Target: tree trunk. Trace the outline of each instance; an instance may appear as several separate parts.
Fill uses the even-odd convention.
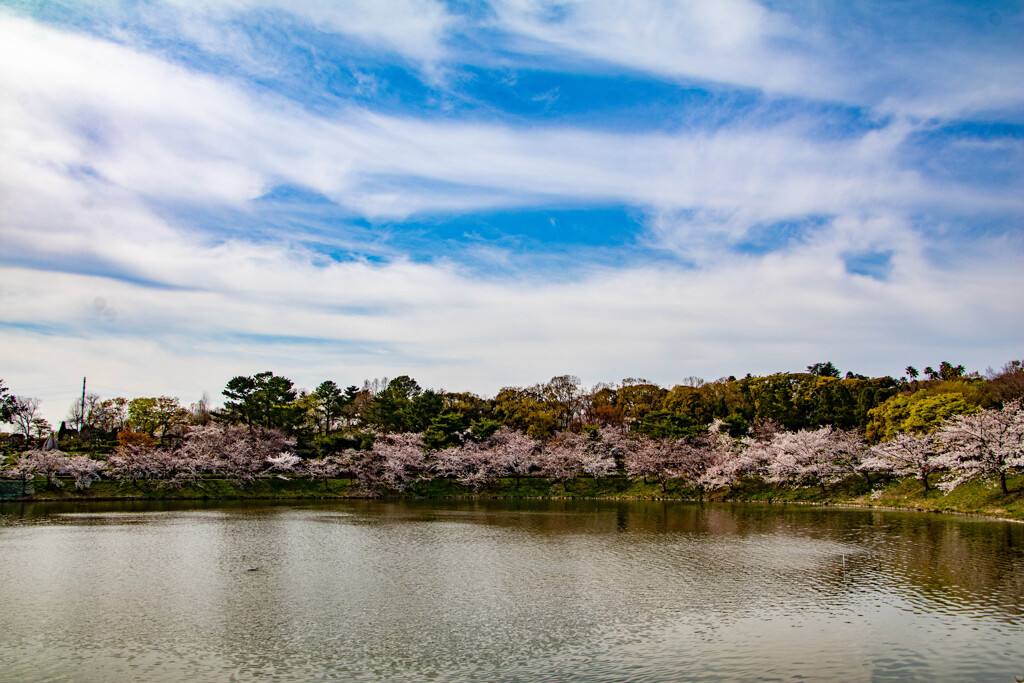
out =
[[[924,490],[926,494],[930,491],[930,486],[928,480],[928,471],[921,471],[921,478],[923,482]]]
[[[1006,482],[1006,476],[1005,471],[1001,471],[999,476],[1000,482],[1001,491],[1004,496],[1008,495],[1009,493]]]

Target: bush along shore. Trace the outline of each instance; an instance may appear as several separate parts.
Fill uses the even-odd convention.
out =
[[[478,498],[511,499],[577,499],[705,501],[874,507],[979,515],[1024,522],[1024,474],[1010,477],[1011,494],[1003,495],[997,485],[980,481],[967,482],[947,493],[932,486],[926,492],[921,482],[912,477],[883,477],[871,490],[860,476],[852,476],[827,487],[824,494],[819,486],[781,486],[753,476],[716,491],[704,491],[678,479],[661,482],[615,475],[601,478],[585,477],[561,480],[538,476],[497,478],[480,487],[464,483],[452,478],[433,478],[416,481],[403,491],[386,494],[367,490],[356,478],[313,479],[296,476],[263,476],[244,482],[210,475],[192,483],[171,486],[159,481],[126,483],[106,480],[96,481],[89,488],[77,489],[73,477],[37,477],[29,484],[30,496],[11,490],[7,501],[55,501],[76,502],[129,500],[315,500],[396,496],[426,499]]]

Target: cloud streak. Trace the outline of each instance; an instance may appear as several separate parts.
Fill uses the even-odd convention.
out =
[[[1024,79],[1024,63],[1017,39],[1024,20],[1019,4],[1003,4],[987,12],[950,3],[918,2],[900,4],[861,2],[825,8],[773,8],[748,0],[729,0],[713,3],[680,3],[663,0],[645,0],[625,6],[616,0],[575,0],[556,4],[542,0],[501,0],[495,3],[497,24],[519,39],[521,49],[555,56],[571,54],[675,78],[705,80],[819,100],[835,100],[918,117],[954,117],[977,112],[1012,112],[1018,120],[1023,103],[1021,90],[1006,85]]]
[[[681,376],[795,369],[826,357],[860,372],[895,372],[908,362],[938,362],[933,355],[981,366],[1019,355],[1024,279],[1019,273],[1024,169],[1018,123],[924,118],[1011,110],[1020,105],[1019,58],[995,69],[1002,33],[944,81],[928,75],[910,92],[902,86],[920,71],[892,46],[855,74],[850,30],[829,31],[823,17],[741,1],[704,5],[581,3],[496,2],[487,12],[461,14],[429,2],[306,5],[301,11],[266,2],[240,0],[211,9],[185,2],[152,5],[147,11],[177,18],[160,34],[249,65],[240,72],[171,57],[133,27],[87,32],[0,10],[0,237],[3,241],[0,340],[17,364],[3,373],[16,392],[46,394],[40,388],[86,373],[121,393],[216,394],[230,375],[272,368],[310,386],[327,376],[346,382],[409,371],[427,385],[485,392],[570,371],[593,381],[640,375],[669,384]],[[468,67],[495,63],[534,69],[539,55],[563,69],[629,68],[656,78],[715,82],[710,88],[761,91],[760,106],[735,108],[727,96],[715,115],[642,129],[527,116],[499,100],[459,113]],[[253,52],[246,26],[272,17],[301,34],[295,44],[331,36],[355,66],[389,56],[443,103],[423,113],[339,97],[315,107],[260,79],[284,77],[272,58]],[[593,215],[592,235],[555,249],[540,235],[517,239],[513,217],[566,208]],[[485,223],[495,211],[513,214],[507,242],[454,233],[432,241],[430,229],[469,217]],[[612,204],[638,216],[639,230],[610,242],[601,231],[598,211]],[[943,36],[952,28],[931,22],[927,31]],[[969,49],[963,40],[951,42],[951,55]],[[390,22],[379,13],[398,11],[406,19]],[[472,52],[485,34],[495,44]],[[550,244],[563,226],[552,219]]]

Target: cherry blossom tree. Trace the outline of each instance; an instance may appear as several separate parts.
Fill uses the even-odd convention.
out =
[[[287,452],[282,452],[276,456],[270,456],[265,459],[268,471],[280,473],[294,473],[297,467],[303,460],[293,453]]]
[[[339,477],[345,470],[345,460],[334,456],[325,456],[327,457],[306,460],[302,462],[302,467],[312,479],[322,479],[324,483],[324,490],[328,492],[328,485],[329,479]]]
[[[863,449],[850,433],[827,426],[816,430],[800,430],[796,432],[778,432],[767,445],[766,452],[768,456],[766,479],[771,482],[791,484],[811,484],[819,486],[822,492],[826,494],[826,485],[839,481],[846,475],[859,470],[859,454]]]
[[[356,477],[368,491],[377,492],[389,490],[405,491],[416,479],[427,475],[427,464],[423,448],[422,433],[390,433],[378,435],[370,451],[359,451],[351,464]]]
[[[719,418],[710,425],[707,433],[690,439],[678,441],[671,445],[670,470],[675,476],[680,477],[703,493],[732,485],[736,481],[743,462],[738,456],[737,444],[722,427],[723,423]]]
[[[55,449],[47,450],[34,449],[23,452],[13,465],[2,472],[4,476],[22,480],[23,491],[27,491],[27,484],[36,476],[46,476],[52,484],[59,487],[63,485],[58,476],[74,476],[77,489],[87,489],[93,481],[98,480],[105,464],[82,455],[72,456]]]
[[[760,442],[748,437],[742,437],[736,440],[738,448],[734,456],[734,464],[737,477],[752,476],[766,477],[772,457],[770,443]]]
[[[587,442],[579,455],[582,474],[596,478],[607,477],[615,473],[617,466],[612,449],[598,439],[592,439]]]
[[[913,476],[922,482],[926,493],[930,490],[929,475],[939,470],[948,468],[953,461],[948,454],[941,451],[935,433],[930,433],[917,436],[910,433],[899,433],[893,439],[878,444],[872,447],[863,463],[865,470],[890,472],[898,476]]]
[[[754,440],[763,443],[770,442],[775,435],[783,431],[782,425],[770,418],[758,418],[753,421],[749,431],[750,437]]]
[[[522,476],[526,476],[537,464],[536,454],[540,446],[540,441],[522,432],[503,426],[486,440],[486,447],[494,452],[499,476],[514,476],[517,486]]]
[[[105,467],[105,463],[94,460],[86,456],[79,455],[66,457],[61,470],[62,474],[74,477],[76,488],[80,490],[88,488],[92,482],[101,479],[101,473]]]
[[[39,464],[36,458],[30,455],[34,451],[25,451],[15,461],[0,471],[0,475],[6,478],[21,480],[22,486],[22,495],[28,495],[28,486],[39,472]]]
[[[116,432],[125,430],[128,425],[128,399],[120,397],[100,401],[89,415],[89,424],[102,431],[109,432]]]
[[[249,482],[266,469],[268,459],[279,457],[282,453],[290,452],[295,440],[286,437],[278,430],[261,427],[250,427],[220,424],[212,424],[207,426],[194,427],[186,433],[178,452],[184,458],[203,469],[211,469],[241,484]]]
[[[560,482],[565,490],[568,481],[580,475],[582,471],[582,463],[586,449],[586,437],[570,432],[560,432],[551,440],[543,445],[537,457],[537,465],[541,475]]]
[[[1024,467],[1024,402],[1017,400],[1006,403],[1001,409],[986,409],[972,415],[957,415],[948,420],[939,430],[938,438],[943,444],[946,451],[953,459],[952,465],[953,475],[939,486],[948,491],[968,480],[997,478],[1003,495],[1008,495],[1006,476],[1011,472]]]
[[[492,482],[501,474],[501,462],[497,450],[470,441],[460,446],[451,447],[435,453],[433,467],[434,471],[441,476],[452,477],[464,485],[471,486],[476,489]]]
[[[56,449],[48,450],[32,449],[23,453],[19,459],[19,464],[23,463],[24,467],[38,475],[46,476],[50,483],[58,487],[62,486],[62,482],[58,479],[58,475],[62,474],[67,464],[67,454]]]
[[[629,440],[624,458],[624,465],[627,476],[632,477],[642,477],[645,484],[652,478],[656,480],[661,484],[663,491],[667,489],[667,480],[674,476],[673,463],[673,455],[671,451],[671,445],[644,436],[640,436]]]
[[[140,481],[157,484],[163,486],[177,487],[187,483],[197,483],[204,470],[208,470],[210,463],[209,459],[198,458],[187,450],[172,451],[166,448],[159,448],[142,440],[121,444],[107,460],[107,468],[111,477],[122,482],[136,483]]]
[[[831,453],[830,460],[832,467],[832,480],[837,481],[846,476],[858,474],[864,477],[870,489],[873,482],[870,477],[871,468],[865,466],[865,461],[869,453],[867,445],[857,432],[853,430],[833,429],[829,437]]]
[[[120,444],[107,459],[108,471],[111,477],[122,482],[136,482],[142,480],[148,480],[155,470],[151,463],[154,447],[141,441],[134,441]]]

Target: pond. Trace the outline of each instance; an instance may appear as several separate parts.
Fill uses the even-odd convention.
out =
[[[1011,681],[1024,675],[1024,524],[920,513],[772,505],[588,501],[478,501],[341,501],[282,504],[101,503],[0,505],[0,658],[4,680],[343,680],[660,681],[746,679]]]

